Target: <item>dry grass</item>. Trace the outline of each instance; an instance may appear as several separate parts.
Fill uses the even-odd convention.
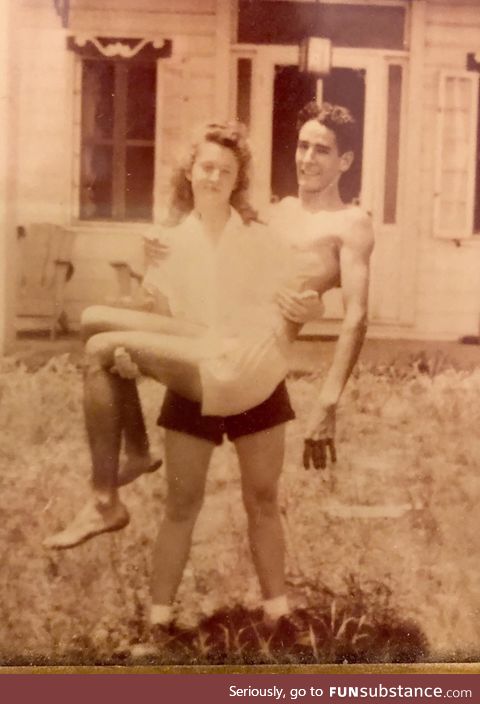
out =
[[[299,465],[303,423],[318,381],[303,376],[288,382],[299,420],[289,426],[286,466],[282,486],[282,505],[288,548],[288,576],[291,595],[302,624],[301,635],[288,645],[288,636],[263,633],[258,623],[258,587],[249,556],[235,456],[228,443],[215,454],[209,478],[206,505],[198,522],[192,554],[179,594],[182,621],[193,628],[171,657],[187,662],[313,661],[374,660],[378,661],[479,659],[480,651],[478,566],[480,547],[477,512],[480,496],[478,461],[480,457],[480,371],[462,372],[450,368],[446,360],[419,358],[401,366],[360,368],[348,386],[339,419],[339,461],[332,473],[306,472]],[[145,610],[148,606],[148,579],[151,550],[163,504],[165,484],[162,472],[142,478],[122,491],[133,518],[126,531],[100,537],[71,551],[52,553],[40,548],[43,537],[65,524],[87,495],[89,464],[82,423],[80,371],[63,355],[33,373],[6,358],[0,365],[0,423],[4,431],[0,453],[0,538],[2,571],[0,581],[0,662],[105,662],[115,660],[133,639],[142,637]],[[143,381],[140,389],[154,442],[161,444],[160,431],[153,426],[162,390],[151,381]]]

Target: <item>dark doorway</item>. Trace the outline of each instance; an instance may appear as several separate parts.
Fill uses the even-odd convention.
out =
[[[295,154],[297,138],[296,129],[297,114],[303,105],[316,97],[316,78],[308,74],[301,74],[296,66],[275,66],[273,123],[272,128],[272,157],[271,190],[274,199],[296,194],[297,188],[295,169]]]
[[[282,198],[288,195],[296,195],[297,189],[295,170],[295,153],[297,137],[296,128],[297,113],[308,101],[314,99],[316,94],[316,77],[299,73],[297,66],[275,66],[274,103],[272,133],[272,156],[271,189],[273,199]],[[351,111],[357,122],[358,128],[358,141],[355,151],[355,160],[350,170],[344,176],[340,184],[341,195],[345,202],[351,202],[359,197],[361,186],[361,173],[365,100],[365,71],[347,68],[333,68],[329,76],[323,78],[323,100],[328,102],[345,106]]]

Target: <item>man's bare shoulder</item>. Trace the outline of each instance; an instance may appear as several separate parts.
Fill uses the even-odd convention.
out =
[[[373,249],[374,243],[374,234],[372,220],[371,216],[364,210],[360,207],[354,206],[345,210],[346,226],[344,230],[342,239],[344,245],[350,249],[369,255]]]
[[[298,207],[298,198],[291,196],[287,196],[280,200],[272,203],[266,208],[261,211],[260,218],[264,223],[275,223],[278,219],[282,219],[285,217],[296,208]]]
[[[274,223],[252,222],[244,226],[244,233],[248,235],[248,240],[257,251],[261,251],[266,255],[270,252],[270,256],[276,250],[284,246],[283,238]]]

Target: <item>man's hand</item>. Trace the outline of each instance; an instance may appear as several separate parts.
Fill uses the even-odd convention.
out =
[[[119,347],[114,350],[114,363],[110,369],[110,372],[118,374],[121,378],[130,380],[139,378],[141,375],[138,366],[132,359],[130,355],[124,347]]]
[[[329,455],[332,463],[336,463],[335,432],[336,410],[336,405],[329,405],[319,402],[313,408],[307,423],[306,436],[304,443],[303,462],[305,469],[309,469],[312,465],[315,469],[326,469]]]
[[[145,259],[149,265],[154,265],[165,259],[169,253],[169,245],[161,241],[158,237],[150,236],[144,236],[143,239],[144,251]]]
[[[311,290],[307,290],[301,293],[286,288],[279,291],[276,295],[275,299],[283,316],[288,320],[296,323],[303,324],[312,320],[319,319],[323,316],[324,308],[322,301],[317,292]]]

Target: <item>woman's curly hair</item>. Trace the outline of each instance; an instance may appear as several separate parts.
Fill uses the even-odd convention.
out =
[[[251,153],[246,136],[246,129],[244,125],[237,121],[222,123],[209,123],[203,126],[196,134],[186,157],[173,173],[171,184],[172,187],[167,219],[164,224],[171,226],[178,224],[193,210],[194,202],[191,182],[188,176],[191,172],[200,145],[205,142],[211,142],[230,149],[235,155],[238,165],[238,173],[236,185],[231,195],[230,203],[239,213],[245,224],[258,220],[257,213],[248,201],[249,173],[251,162]]]

